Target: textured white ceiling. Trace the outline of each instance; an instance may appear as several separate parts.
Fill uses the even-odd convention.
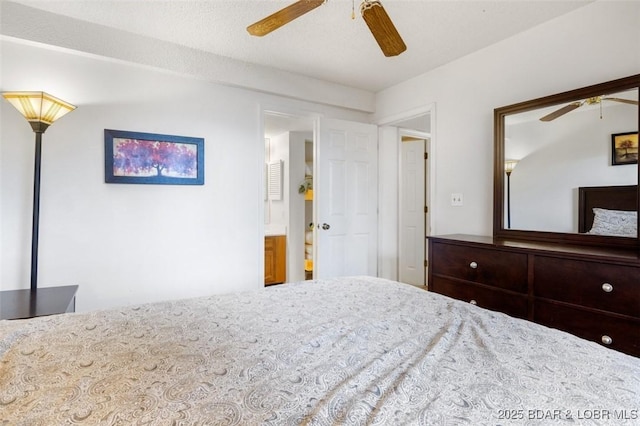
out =
[[[561,15],[588,4],[594,0],[542,1],[518,0],[482,1],[439,0],[381,0],[407,46],[407,51],[397,57],[385,58],[358,12],[359,0],[355,0],[356,18],[351,20],[352,0],[329,0],[322,6],[262,38],[250,36],[245,30],[248,25],[292,3],[295,0],[163,0],[97,0],[51,1],[12,0],[17,3],[116,29],[150,37],[241,61],[292,72],[373,92],[377,92]],[[91,40],[92,34],[86,34],[88,41],[102,43],[102,39]]]

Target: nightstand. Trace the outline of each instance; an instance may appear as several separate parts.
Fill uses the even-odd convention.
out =
[[[71,312],[75,312],[75,297],[78,287],[76,284],[71,286],[48,287],[40,288],[33,292],[29,289],[0,291],[0,320],[9,319],[20,319],[51,315]]]

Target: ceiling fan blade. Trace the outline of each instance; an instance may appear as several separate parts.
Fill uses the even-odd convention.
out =
[[[247,31],[252,35],[257,36],[263,36],[277,29],[318,7],[326,1],[324,0],[300,0],[278,11],[255,23],[247,27]]]
[[[574,110],[582,105],[582,102],[574,102],[563,107],[541,118],[540,117],[540,121],[547,121],[545,122],[551,121],[565,114]]]
[[[398,55],[406,50],[406,46],[391,20],[379,0],[364,0],[361,5],[361,12],[362,16],[385,56],[389,57]]]
[[[633,105],[639,105],[639,102],[637,101],[627,99],[619,98],[614,98],[606,97],[608,98],[603,98],[603,100],[608,100],[625,103]]]

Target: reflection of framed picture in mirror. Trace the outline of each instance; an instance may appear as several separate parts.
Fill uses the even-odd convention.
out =
[[[638,132],[628,132],[624,133],[612,134],[612,165],[634,164],[638,163]]]

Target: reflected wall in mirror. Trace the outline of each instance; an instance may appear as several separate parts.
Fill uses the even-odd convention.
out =
[[[639,126],[639,96],[640,74],[618,80],[496,109],[495,113],[494,236],[569,242],[600,245],[638,246],[637,219],[638,202],[637,189],[638,178],[637,143],[625,152],[625,165],[615,165],[612,135],[623,133],[637,133]],[[636,197],[630,210],[635,210],[635,217],[625,219],[633,222],[633,236],[626,227],[624,236],[612,233],[605,237],[581,234],[579,228],[580,207],[579,202],[580,188],[630,186],[636,185]]]

